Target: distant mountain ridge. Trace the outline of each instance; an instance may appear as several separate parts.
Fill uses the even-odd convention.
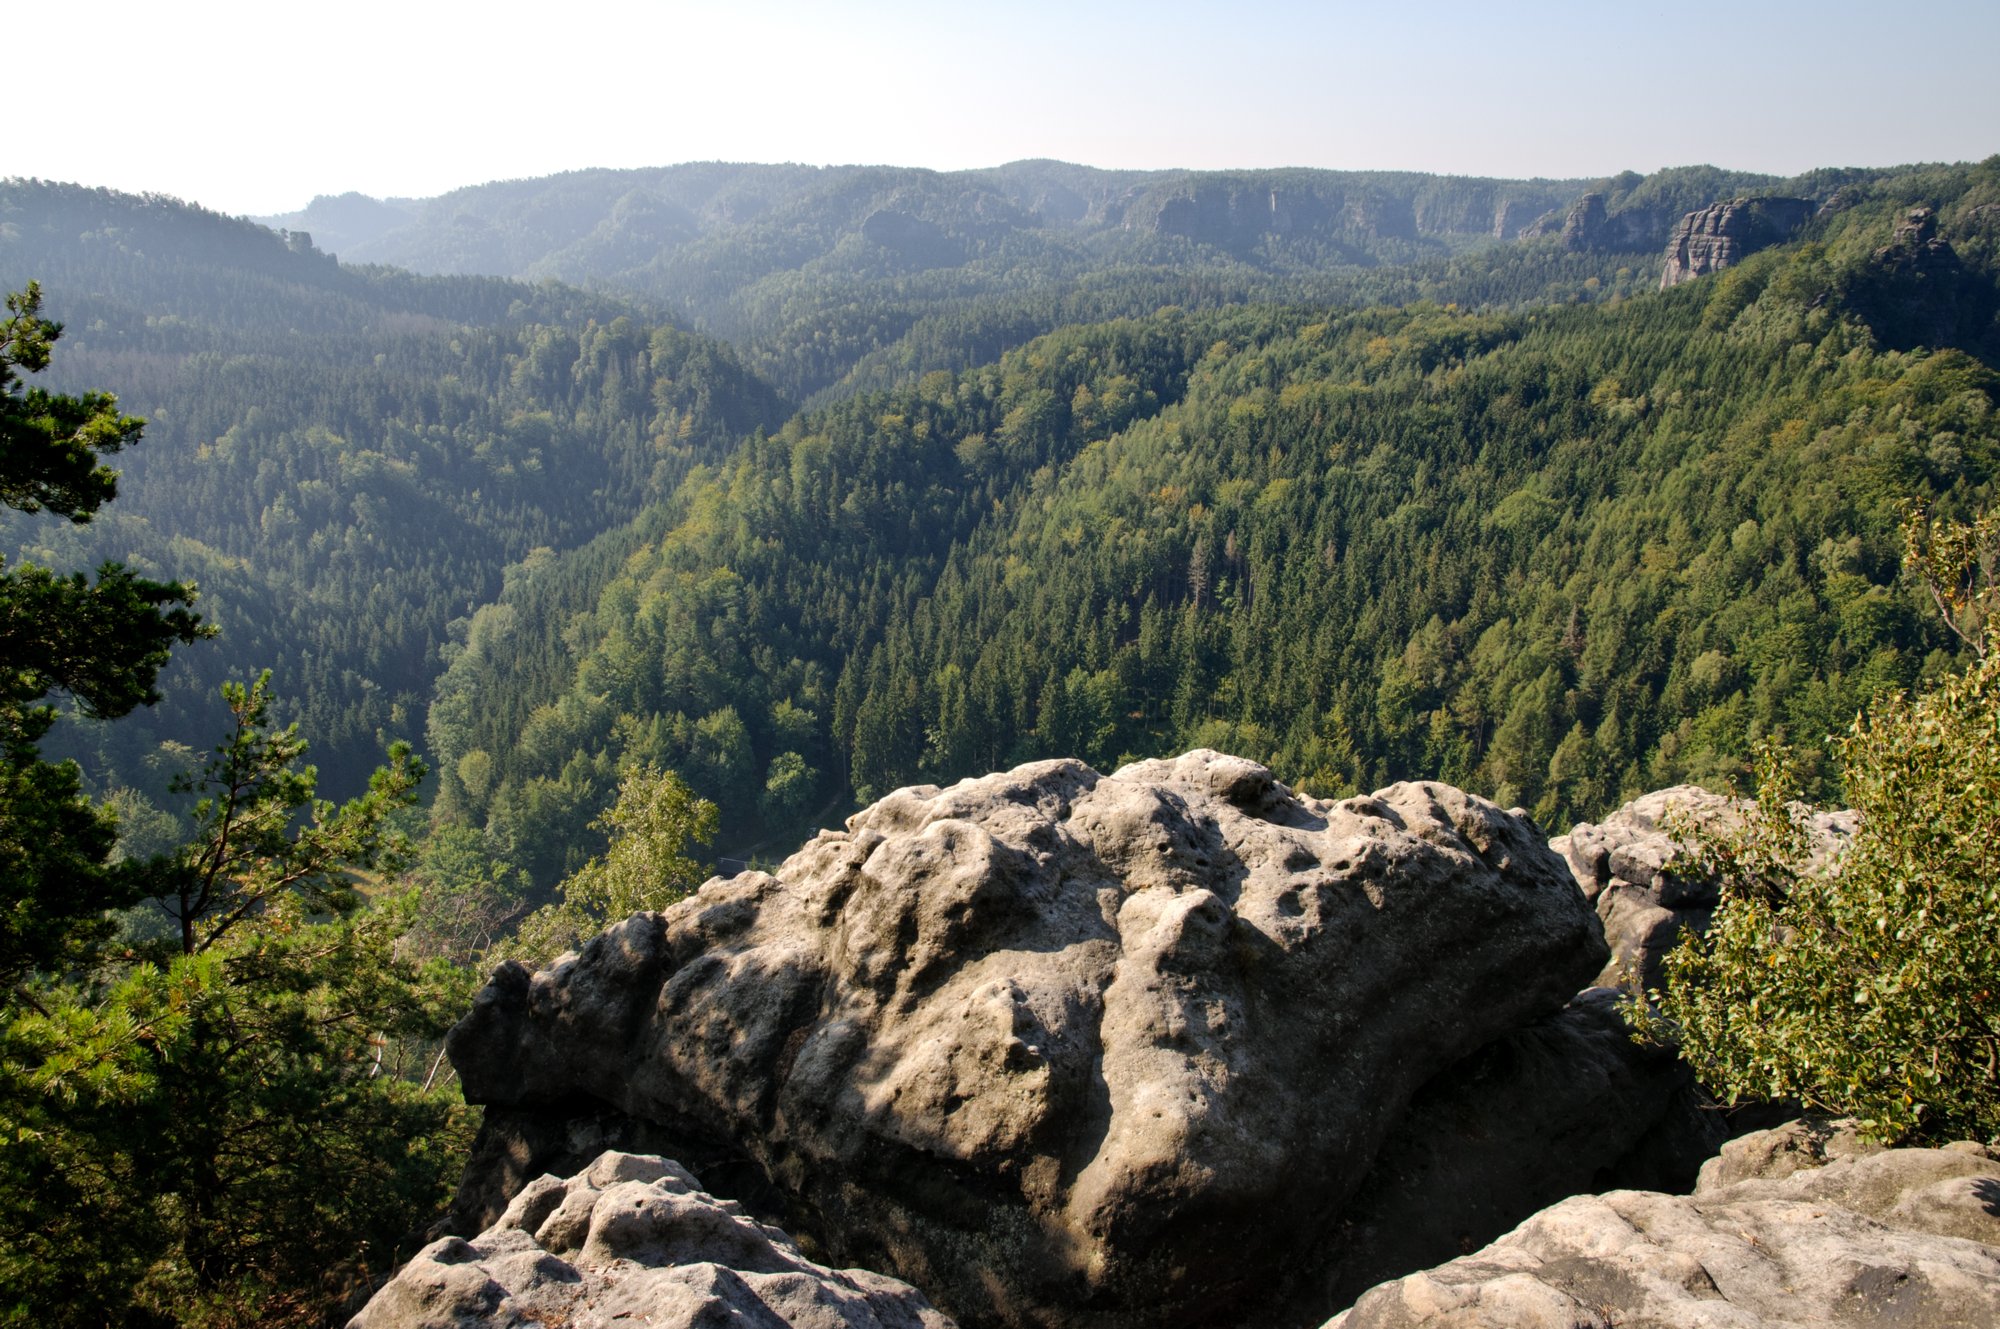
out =
[[[1991,501],[2000,392],[2000,162],[1910,174],[1857,191],[1801,234],[1668,290],[1499,311],[1411,299],[1400,307],[1179,309],[1061,329],[977,369],[926,374],[808,411],[699,476],[646,520],[587,613],[581,596],[535,596],[566,577],[559,557],[471,616],[464,649],[441,672],[428,717],[445,813],[481,825],[540,880],[565,866],[535,849],[581,836],[549,833],[555,807],[595,808],[623,763],[671,767],[724,807],[724,835],[747,844],[772,829],[755,818],[1061,754],[1112,770],[1135,757],[1208,746],[1249,755],[1311,790],[1366,789],[1421,776],[1489,790],[1551,824],[1599,813],[1650,787],[1740,776],[1755,736],[1817,744],[1883,688],[1912,686],[1947,660],[1923,606],[1898,577],[1897,514],[1909,499],[1975,512]],[[1467,254],[1465,266],[1593,262],[1554,234],[1541,245]],[[1668,211],[1634,182],[1618,201]]]
[[[1018,231],[1192,240],[1248,256],[1268,238],[1320,238],[1347,242],[1355,263],[1383,262],[1372,246],[1397,241],[1431,249],[1487,240],[1509,240],[1592,191],[1626,194],[1645,178],[1630,173],[1606,180],[1525,180],[1294,168],[1224,171],[1122,171],[1027,159],[992,168],[946,172],[918,168],[692,163],[648,169],[588,170],[466,187],[431,199],[376,200],[356,193],[320,197],[300,211],[254,219],[276,228],[310,231],[322,248],[354,261],[391,263],[424,272],[609,279],[603,266],[584,272],[577,264],[623,240],[634,257],[729,231],[760,227],[846,236],[881,215],[914,217],[961,241],[989,240]],[[1777,178],[1703,167],[1662,174],[1689,177],[1700,194],[1768,188]],[[876,233],[874,242],[893,248],[898,237]]]
[[[278,713],[311,731],[324,792],[341,797],[361,787],[388,737],[416,732],[450,619],[499,594],[503,569],[543,546],[569,550],[671,493],[689,468],[724,457],[746,434],[778,427],[793,409],[719,342],[665,326],[612,294],[491,277],[433,277],[340,263],[302,238],[164,197],[28,180],[0,180],[0,291],[39,281],[65,334],[44,385],[61,390],[110,389],[149,424],[142,444],[119,457],[120,498],[110,511],[84,527],[23,513],[0,523],[0,551],[67,570],[115,558],[199,582],[202,613],[225,631],[221,642],[181,650],[160,678],[165,701],[120,725],[60,731],[56,746],[85,755],[96,778],[142,781],[151,740],[208,740],[222,678],[270,665],[282,692]],[[102,739],[116,752],[84,752]]]
[[[1669,410],[1702,410],[1700,439],[1732,427],[1700,384],[1660,387],[1668,341],[1736,329],[1710,347],[1740,409],[1762,409],[1737,360],[1807,343],[1792,321],[1842,317],[1847,335],[1889,351],[1950,347],[2000,366],[2000,210],[1989,165],[1818,173],[1783,183],[1704,168],[1543,185],[1544,195],[1437,177],[1254,171],[1159,177],[1031,161],[962,176],[889,169],[674,167],[678,199],[634,187],[632,173],[594,172],[464,191],[464,231],[527,254],[560,241],[595,288],[341,263],[320,220],[372,225],[440,207],[440,201],[336,199],[282,232],[164,198],[34,181],[0,182],[0,276],[42,279],[66,331],[58,380],[113,388],[153,425],[113,517],[86,529],[8,532],[14,548],[58,567],[118,556],[199,580],[239,659],[273,663],[319,742],[329,788],[365,769],[380,735],[424,729],[451,658],[497,665],[477,712],[509,733],[464,732],[445,781],[488,813],[504,802],[525,845],[566,845],[623,754],[697,752],[743,828],[862,783],[879,788],[929,759],[882,726],[946,647],[899,643],[874,666],[882,612],[925,594],[955,538],[1033,573],[1019,584],[980,565],[983,604],[1049,583],[1076,523],[1015,528],[993,504],[1028,500],[1042,466],[1070,485],[1052,439],[1084,450],[1154,420],[1118,448],[1160,473],[1121,509],[1162,615],[1195,606],[1201,631],[1147,637],[1148,698],[1119,710],[1092,691],[1122,639],[1073,660],[1028,628],[1078,622],[1079,566],[1060,606],[1001,624],[1022,649],[980,674],[980,696],[1017,731],[1071,735],[1106,761],[1196,724],[1208,675],[1243,653],[1209,638],[1228,578],[1239,614],[1271,612],[1271,550],[1346,548],[1345,536],[1302,542],[1272,507],[1234,515],[1211,464],[1280,417],[1337,445],[1375,453],[1449,405],[1460,430],[1596,444]],[[633,673],[621,650],[569,638],[635,552],[664,543],[705,558],[681,481],[769,438],[799,406],[806,435],[835,434],[853,454],[832,470],[744,471],[778,496],[806,478],[836,497],[799,508],[791,543],[816,548],[836,529],[856,539],[769,577],[763,544],[725,550],[711,608],[728,620],[736,577],[755,580],[744,611],[786,620],[765,696],[738,695],[698,669],[688,698],[629,711],[687,724],[599,733],[596,696]],[[1340,679],[1349,729],[1293,734],[1294,702],[1232,707],[1233,744],[1293,772],[1472,771],[1497,733],[1473,724],[1454,753],[1456,713],[1427,696],[1412,714],[1449,720],[1377,734],[1385,669],[1433,610],[1365,634],[1379,648]],[[1778,195],[1814,204],[1792,258],[1734,248],[1723,270],[1664,302],[1657,293],[1667,227],[1716,202]],[[1621,701],[1611,780],[1532,753],[1509,762],[1508,782],[1595,811],[1631,778],[1661,784]],[[1574,496],[1521,491],[1457,543],[1547,536]],[[1276,387],[1247,344],[1271,339],[1310,361],[1313,323],[1344,329],[1335,363]],[[188,732],[214,681],[192,650],[152,733]],[[1428,531],[1440,453],[1368,516]],[[1320,494],[1317,452],[1244,453],[1227,484],[1259,484],[1264,465]],[[1616,321],[1572,323],[1558,355],[1537,322],[1558,307],[1630,305]],[[937,769],[961,770],[957,742],[978,730],[939,712]],[[1943,415],[1933,422],[1940,467],[1980,431]],[[1590,616],[1563,604],[1548,633],[1590,641]],[[1142,614],[1148,598],[1113,578],[1089,594]],[[681,300],[647,297],[613,280],[618,262]],[[1588,384],[1542,368],[1587,355],[1603,370]],[[1496,407],[1459,376],[1520,380]],[[745,494],[746,532],[767,540],[777,520]],[[126,724],[115,764],[133,770],[144,726]],[[706,626],[672,650],[706,660],[718,641]],[[766,800],[771,761],[791,755],[797,776]],[[1203,440],[1184,476],[1170,425]],[[1332,623],[1372,613],[1364,596],[1312,619]],[[903,491],[935,461],[941,498]],[[664,314],[694,302],[709,312],[678,332]],[[1520,226],[1518,241],[1470,238],[1479,225]],[[1727,660],[1703,674],[1708,692],[1739,680]],[[1232,327],[1248,342],[1202,369]],[[1778,724],[1783,691],[1752,699]],[[1240,678],[1271,673],[1244,655]]]
[[[1847,181],[1885,173],[1824,172],[1796,181],[1702,166],[1584,180],[1522,180],[1312,169],[1116,171],[1041,159],[955,173],[902,167],[695,163],[631,170],[596,169],[472,186],[426,200],[322,197],[298,212],[262,218],[349,262],[388,264],[425,274],[480,274],[585,285],[659,308],[686,325],[738,343],[752,364],[797,401],[818,401],[890,382],[898,372],[880,358],[912,333],[930,346],[921,368],[966,368],[1077,319],[1143,315],[1164,304],[1202,307],[1254,301],[1397,302],[1458,290],[1449,266],[1488,248],[1526,241],[1544,270],[1560,256],[1657,256],[1684,214],[1730,198],[1783,190],[1820,202]],[[1545,272],[1475,298],[1512,304],[1608,297],[1612,277],[1634,260],[1585,271]]]

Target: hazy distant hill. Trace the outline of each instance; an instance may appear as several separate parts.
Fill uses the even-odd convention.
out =
[[[1532,743],[1491,759],[1502,719],[1540,707],[1510,675],[1477,704],[1427,670],[1476,648],[1495,605],[1424,600],[1530,547],[1546,560],[1509,571],[1504,613],[1631,644],[1636,627],[1593,630],[1588,594],[1638,583],[1615,558],[1561,604],[1544,585],[1589,551],[1563,532],[1602,496],[1588,487],[1526,492],[1520,474],[1479,473],[1481,440],[1574,462],[1598,489],[1679,483],[1682,452],[1778,409],[1809,423],[1796,356],[1957,349],[2000,363],[1991,168],[1826,171],[1783,183],[1704,168],[1549,184],[1314,172],[1118,173],[1030,161],[976,173],[703,165],[511,182],[424,202],[325,199],[284,233],[165,199],[21,180],[0,185],[0,282],[41,278],[69,330],[56,361],[63,382],[112,388],[153,423],[111,514],[87,529],[15,522],[8,546],[65,568],[113,555],[200,580],[228,644],[184,651],[162,711],[111,727],[122,772],[151,738],[206,739],[193,710],[223,669],[273,663],[338,784],[371,758],[378,736],[432,728],[447,787],[545,869],[574,849],[620,758],[653,755],[725,798],[733,827],[776,826],[844,790],[964,767],[968,742],[1063,740],[1099,759],[1207,734],[1324,782],[1406,772],[1500,779],[1551,808],[1601,811],[1599,794],[1732,761],[1743,726],[1819,720],[1912,665],[1906,617],[1886,664],[1816,655],[1812,700],[1782,662],[1806,658],[1754,624],[1702,669],[1702,707],[1620,656],[1563,715],[1589,730],[1560,761]],[[1754,189],[1800,199],[1804,241],[1657,297],[1664,231],[1692,209]],[[1929,378],[1883,357],[1861,411],[1908,411],[1933,454],[1984,486],[1987,424],[1951,413],[1992,394],[1978,375]],[[1862,539],[1865,577],[1880,576],[1885,497],[1856,525],[1816,489],[1782,512],[1724,505],[1701,517],[1706,540],[1754,521],[1825,532],[1811,541],[1743,536],[1747,559],[1849,567],[1817,541]],[[342,224],[371,244],[478,241],[495,260],[561,264],[595,287],[349,265],[321,251]],[[1414,543],[1380,555],[1415,578],[1373,584],[1337,558],[1345,601],[1290,606],[1266,585],[1315,585],[1350,525]],[[609,625],[665,593],[679,624],[635,657]],[[1361,507],[1287,514],[1251,494],[1327,495],[1338,482]],[[1324,630],[1342,633],[1340,670],[1257,658],[1256,642],[1314,657]],[[693,308],[736,345],[670,326],[666,307]],[[883,626],[922,609],[935,635],[901,642]],[[1095,565],[1101,507],[1127,562]],[[1910,472],[1902,492],[1949,492],[1943,473]],[[1732,442],[1716,464],[1753,474],[1756,456]],[[1404,666],[1429,689],[1399,713]],[[1598,505],[1598,524],[1655,519]],[[1869,600],[1852,642],[1878,641]],[[958,704],[955,666],[986,720]],[[1444,644],[1412,635],[1436,612]],[[947,563],[974,597],[950,600]],[[1115,453],[1133,475],[1091,469]],[[635,582],[631,558],[665,560]]]
[[[512,322],[602,320],[640,311],[630,299],[494,277],[419,277],[405,271],[343,265],[301,235],[277,232],[247,219],[228,217],[176,199],[38,180],[0,179],[0,276],[13,290],[32,277],[45,284],[55,315],[68,325],[68,338],[55,366],[58,377],[75,367],[81,352],[232,350],[272,351],[284,340],[464,323],[490,325]]]
[[[266,219],[352,261],[382,262],[425,273],[481,273],[586,284],[657,303],[689,324],[735,341],[762,372],[800,401],[882,383],[884,374],[966,367],[1080,317],[1140,316],[1164,304],[1209,308],[1261,299],[1354,302],[1411,298],[1401,274],[1449,287],[1452,259],[1476,249],[1528,239],[1546,273],[1522,274],[1500,297],[1511,304],[1548,300],[1550,275],[1559,272],[1572,299],[1594,275],[1601,294],[1621,263],[1565,258],[1656,255],[1681,214],[1723,198],[1777,187],[1776,179],[1703,167],[1590,181],[1511,180],[1298,169],[1211,172],[1103,170],[1051,161],[1027,161],[956,173],[904,168],[695,163],[641,170],[594,170],[469,187],[433,199],[378,201],[354,194],[318,199],[301,212]],[[1578,203],[1594,196],[1603,220],[1593,228],[1565,224]],[[909,355],[892,349],[913,333],[928,349]]]
[[[1282,263],[1285,245],[1316,241],[1342,248],[1348,263],[1399,261],[1477,241],[1510,238],[1594,188],[1632,194],[1638,175],[1597,182],[1442,177],[1417,173],[1288,169],[1219,172],[1103,170],[1053,161],[1022,161],[988,169],[944,173],[911,168],[696,163],[649,169],[585,171],[463,188],[433,199],[376,201],[357,194],[320,198],[298,213],[259,219],[274,227],[310,230],[321,245],[353,261],[383,261],[421,271],[580,278],[644,285],[665,252],[720,235],[767,273],[824,259],[858,236],[850,262],[922,268],[973,261],[1023,233],[1048,232],[1040,244],[1073,245],[1086,238],[1114,237],[1109,249],[1143,250],[1148,240],[1190,240],[1240,257]],[[1775,179],[1696,167],[1700,182],[1684,201],[1691,208],[1735,190],[1768,187]],[[1666,190],[1630,200],[1644,208]]]
[[[1512,238],[1539,217],[1570,204],[1590,182],[1463,179],[1416,174],[1283,170],[1236,172],[1110,171],[1049,161],[1024,161],[986,170],[939,172],[911,168],[697,163],[642,170],[593,170],[469,187],[430,200],[380,202],[353,194],[317,199],[302,212],[260,219],[277,228],[306,229],[350,261],[380,261],[423,272],[593,279],[684,301],[699,315],[720,291],[712,279],[717,266],[742,285],[775,272],[823,265],[860,274],[960,266],[1001,254],[1020,261],[1052,249],[1076,257],[1144,253],[1150,240],[1188,240],[1246,260],[1282,263],[1286,244],[1335,245],[1346,263],[1400,261],[1478,240]],[[671,254],[692,246],[708,263],[674,263]]]

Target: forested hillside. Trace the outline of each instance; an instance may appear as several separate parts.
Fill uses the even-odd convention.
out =
[[[125,460],[125,501],[87,530],[12,522],[16,550],[69,567],[114,557],[198,580],[232,648],[186,652],[166,678],[167,705],[108,734],[59,741],[99,743],[92,765],[107,783],[145,783],[155,743],[212,728],[218,677],[251,661],[276,668],[282,713],[306,722],[335,791],[352,788],[390,735],[419,731],[448,626],[499,592],[499,569],[539,548],[573,549],[669,494],[693,461],[718,458],[757,428],[774,429],[791,409],[759,377],[828,399],[982,364],[1047,330],[1163,308],[1214,309],[1282,299],[1531,305],[1636,294],[1655,280],[1652,260],[1551,237],[1493,247],[1492,238],[1555,225],[1571,183],[1464,181],[1414,175],[1107,173],[1053,163],[1023,163],[982,173],[693,166],[641,174],[596,172],[480,188],[421,206],[328,199],[307,221],[376,228],[407,222],[400,243],[479,233],[486,248],[413,255],[423,265],[587,276],[601,292],[482,276],[431,276],[337,263],[304,230],[278,232],[164,198],[20,180],[0,184],[0,276],[15,287],[38,278],[67,333],[57,386],[117,384],[127,407],[151,421],[148,443]],[[1603,182],[1615,216],[1638,216],[1754,180],[1699,169]],[[742,337],[741,351],[662,326],[658,298]],[[550,621],[589,605],[598,587],[568,571],[543,579],[563,596]],[[641,225],[641,195],[692,219],[670,235]],[[956,238],[925,258],[922,228]]]
[[[15,181],[0,191],[0,285],[46,276],[47,312],[68,325],[58,384],[117,383],[124,408],[149,420],[145,444],[121,459],[121,501],[88,527],[12,518],[10,544],[30,558],[58,567],[88,566],[109,557],[200,583],[203,612],[223,630],[224,646],[186,649],[163,678],[165,703],[116,727],[63,738],[64,744],[103,743],[92,765],[102,783],[154,784],[142,759],[161,741],[200,741],[216,729],[218,682],[261,666],[275,670],[284,713],[311,733],[331,791],[350,792],[374,765],[387,738],[418,735],[449,622],[500,592],[502,568],[540,547],[573,548],[671,492],[694,461],[719,456],[749,431],[776,427],[788,409],[728,348],[710,339],[634,321],[620,302],[567,289],[482,278],[417,278],[387,269],[353,270],[255,226],[166,201]]]
[[[1103,766],[1208,745],[1255,759],[1317,795],[1437,777],[1530,809],[1551,830],[1668,782],[1736,780],[1766,736],[1799,748],[1804,793],[1838,795],[1820,745],[1884,692],[1949,675],[1962,648],[1900,572],[1905,512],[1994,513],[2000,461],[2000,157],[1975,166],[1820,172],[1783,182],[1702,168],[1559,183],[1295,172],[1117,174],[1036,161],[977,173],[704,165],[499,184],[432,201],[333,200],[281,233],[168,200],[21,180],[0,183],[0,287],[15,288],[0,349],[9,679],[0,1071],[0,1316],[45,1323],[324,1324],[425,1241],[471,1128],[438,1040],[471,998],[473,965],[548,955],[701,879],[704,857],[768,857],[891,788],[1064,755]],[[1743,190],[1785,194],[1735,210],[1791,219],[1743,240],[1714,208],[1708,249],[1661,291],[1663,229]],[[431,276],[335,261],[324,216],[346,248],[458,272]]]
[[[524,181],[452,197],[500,245],[480,260],[526,267],[637,188],[673,195],[688,224],[575,261],[627,294],[340,265],[310,241],[162,200],[16,181],[0,193],[0,277],[48,276],[50,311],[70,323],[65,382],[114,384],[151,425],[114,514],[85,529],[15,524],[17,549],[62,567],[114,556],[199,583],[229,648],[183,651],[159,711],[82,737],[104,784],[156,784],[147,754],[208,731],[218,677],[267,663],[340,791],[398,734],[428,733],[444,770],[439,815],[486,827],[491,845],[547,882],[580,859],[623,763],[654,760],[723,803],[725,848],[786,834],[850,796],[1060,750],[1104,762],[1206,742],[1245,752],[1320,790],[1421,773],[1468,781],[1560,819],[1668,778],[1725,779],[1758,733],[1823,734],[1884,682],[1912,679],[1932,647],[1892,581],[1895,504],[1987,484],[1981,357],[1994,360],[1990,168],[1820,173],[1783,183],[1701,169],[1547,185],[1311,173],[1114,178],[1043,162],[980,174],[708,167]],[[1826,202],[1806,241],[1658,296],[1658,254],[1616,248],[1733,189],[1779,186]],[[690,299],[745,347],[662,326],[643,299]],[[929,259],[892,212],[957,237]],[[758,370],[824,402],[798,419]],[[377,222],[434,213],[437,202],[373,209]],[[1943,461],[1885,463],[1886,439]],[[605,256],[630,250],[664,286]]]
[[[518,592],[476,615],[431,713],[446,815],[473,818],[539,875],[553,872],[623,761],[668,764],[723,805],[726,834],[745,840],[850,787],[857,797],[1057,753],[1106,764],[1205,743],[1250,756],[1321,793],[1433,775],[1523,803],[1554,825],[1676,779],[1727,781],[1763,734],[1814,744],[1880,690],[1943,666],[1943,643],[1897,578],[1896,520],[1911,499],[1961,511],[1989,500],[1996,454],[1993,256],[2000,164],[1855,190],[1805,244],[1765,252],[1721,276],[1618,304],[1503,314],[1434,307],[1177,312],[1061,332],[980,369],[829,407],[693,476],[557,652]],[[1914,328],[1946,331],[1959,348],[1912,345]]]

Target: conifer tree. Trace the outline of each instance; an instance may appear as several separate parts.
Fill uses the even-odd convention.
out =
[[[14,991],[28,973],[75,964],[91,942],[106,935],[105,909],[129,903],[146,889],[141,871],[108,863],[117,833],[114,818],[88,803],[75,765],[41,761],[38,745],[58,716],[51,694],[66,694],[87,716],[117,717],[158,699],[154,683],[172,644],[204,636],[188,584],[148,581],[113,563],[100,568],[95,579],[24,563],[9,570],[0,563],[0,978]],[[26,513],[45,512],[84,524],[116,494],[116,475],[102,460],[138,440],[144,422],[120,413],[110,394],[61,395],[22,386],[20,375],[46,369],[61,326],[40,316],[41,289],[33,283],[6,298],[7,319],[0,323],[0,503]]]

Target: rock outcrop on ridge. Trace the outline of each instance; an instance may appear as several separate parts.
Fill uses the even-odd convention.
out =
[[[1656,249],[1671,220],[1654,207],[1625,208],[1615,212],[1610,211],[1603,193],[1589,192],[1580,197],[1566,209],[1544,215],[1520,231],[1526,240],[1557,235],[1563,248],[1572,252],[1646,251]]]
[[[1667,827],[1676,816],[1692,827],[1720,827],[1736,819],[1737,801],[1688,784],[1646,794],[1620,807],[1599,823],[1579,823],[1566,835],[1550,840],[1550,849],[1564,857],[1584,894],[1595,906],[1611,956],[1594,981],[1599,985],[1628,987],[1636,980],[1645,991],[1660,987],[1661,961],[1685,929],[1703,933],[1719,900],[1720,884],[1714,877],[1690,871],[1677,861],[1683,845]],[[1836,855],[1855,831],[1856,814],[1845,810],[1813,813],[1808,834],[1816,857]]]
[[[2000,299],[1989,276],[1963,259],[1949,236],[1970,247],[1969,253],[1993,253],[2000,238],[2000,208],[1987,204],[1943,219],[1929,206],[1910,209],[1894,227],[1889,244],[1875,250],[1866,264],[1850,280],[1845,299],[1884,344],[1900,351],[1922,346],[1959,346],[1976,355],[1990,356],[2000,349]]]
[[[1970,1142],[1941,1149],[1870,1150],[1826,1147],[1842,1134],[1796,1125],[1738,1140],[1708,1169],[1691,1197],[1625,1190],[1565,1200],[1474,1255],[1375,1288],[1325,1329],[1595,1329],[1637,1325],[1701,1325],[1747,1329],[1896,1325],[1908,1329],[1965,1329],[2000,1324],[2000,1156]]]
[[[1729,267],[1758,251],[1789,239],[1815,216],[1816,208],[1812,200],[1776,197],[1730,199],[1687,213],[1673,229],[1667,242],[1660,286],[1662,291],[1686,281]]]
[[[503,965],[450,1042],[469,1100],[491,1105],[484,1156],[525,1179],[546,1166],[536,1151],[567,1138],[604,1138],[607,1115],[674,1156],[843,1263],[896,1272],[968,1324],[1073,1326],[1313,1323],[1333,1308],[1320,1275],[1352,1226],[1344,1216],[1419,1091],[1444,1099],[1474,1054],[1554,1019],[1607,959],[1595,914],[1531,821],[1445,785],[1411,782],[1336,804],[1295,796],[1250,762],[1202,751],[1101,775],[1074,761],[1043,762],[950,787],[902,789],[808,844],[777,871],[714,880],[663,914],[636,915],[542,973]],[[1629,1153],[1656,1121],[1589,1148]],[[469,1195],[508,1190],[469,1177]]]
[[[564,1179],[544,1175],[519,1193],[496,1224],[471,1241],[449,1236],[426,1247],[349,1322],[349,1329],[453,1329],[465,1325],[560,1325],[583,1329],[642,1323],[660,1329],[703,1329],[726,1324],[807,1329],[953,1329],[952,1322],[906,1284],[867,1271],[830,1269],[806,1259],[784,1233],[750,1218],[736,1203],[711,1197],[679,1163],[656,1157],[606,1152],[580,1174]]]

